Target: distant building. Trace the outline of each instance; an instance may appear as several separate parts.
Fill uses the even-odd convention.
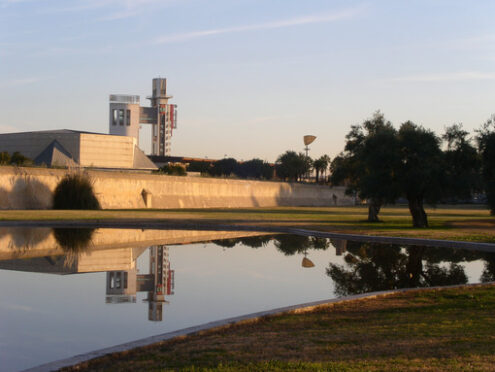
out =
[[[148,124],[152,125],[151,144],[151,154],[165,156],[170,155],[171,151],[171,140],[173,129],[177,129],[177,105],[167,103],[173,96],[167,95],[166,82],[166,78],[155,78],[152,82],[152,95],[148,98],[151,102],[151,107],[140,107],[140,97],[135,95],[120,95],[112,94],[109,98],[110,102],[109,109],[109,134],[134,137],[139,144],[139,134],[140,124]]]
[[[120,136],[63,129],[59,130],[0,134],[0,153],[5,151],[10,153],[19,152],[23,155],[33,160],[36,165],[57,166],[65,167],[73,165],[77,166],[112,169],[123,169],[152,170],[157,168],[139,148],[136,138]]]

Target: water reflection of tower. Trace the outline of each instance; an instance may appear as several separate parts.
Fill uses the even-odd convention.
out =
[[[339,239],[330,239],[332,245],[335,247],[337,256],[340,256],[347,251],[347,240]]]
[[[174,271],[170,269],[170,265],[168,247],[162,245],[160,246],[154,246],[150,247],[150,272],[148,280],[153,281],[152,290],[148,290],[148,296],[147,300],[149,305],[148,319],[152,321],[162,321],[162,308],[164,301],[166,303],[165,296],[174,294]]]
[[[106,303],[136,302],[136,292],[148,292],[147,300],[149,304],[148,319],[152,321],[162,321],[163,303],[166,303],[165,296],[174,294],[174,270],[171,270],[170,265],[168,247],[161,245],[149,247],[149,274],[137,274],[135,262],[132,268],[126,271],[113,271],[107,272]]]

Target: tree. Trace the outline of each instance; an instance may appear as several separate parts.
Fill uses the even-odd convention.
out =
[[[273,170],[272,166],[268,163],[260,159],[253,159],[238,164],[234,171],[237,176],[241,178],[264,179],[271,179],[273,176]]]
[[[199,172],[202,174],[208,174],[212,165],[210,162],[206,161],[193,161],[188,164],[187,169],[188,172]]]
[[[17,165],[19,166],[28,164],[32,161],[31,160],[23,155],[19,152],[18,153],[17,151],[13,153],[10,160],[11,164]]]
[[[4,151],[5,152],[0,152],[0,165],[6,165],[10,163],[11,162],[11,158],[9,153]]]
[[[351,126],[351,131],[347,134],[345,150],[335,158],[331,165],[331,184],[343,184],[347,186],[346,193],[351,195],[357,193],[360,198],[368,200],[368,221],[373,222],[379,221],[378,215],[383,203],[393,203],[399,194],[397,175],[397,170],[400,166],[399,151],[397,132],[389,121],[386,121],[384,115],[378,111],[370,119],[366,120],[360,125]]]
[[[313,166],[316,172],[316,183],[320,182],[319,181],[319,175],[325,173],[330,163],[330,158],[328,155],[324,155],[319,158],[313,161]]]
[[[230,176],[234,171],[238,165],[238,162],[233,158],[226,158],[216,161],[213,165],[213,166],[210,170],[211,175],[216,176]]]
[[[328,170],[331,163],[331,157],[326,154],[319,159],[323,159],[325,161],[326,165],[323,170],[324,177],[325,183],[327,180],[327,170]]]
[[[186,176],[187,174],[185,166],[181,164],[168,164],[159,168],[159,173],[164,173],[169,175],[182,176]]]
[[[471,145],[470,141],[467,136],[470,134],[462,129],[462,124],[453,124],[452,126],[447,127],[442,139],[447,142],[447,147],[444,153],[445,179],[446,188],[444,190],[444,198],[467,200],[472,198],[473,192],[479,190],[480,186],[479,172],[480,166],[479,156],[475,147]]]
[[[398,134],[400,149],[400,166],[398,174],[402,192],[407,199],[410,212],[413,217],[413,227],[428,227],[428,222],[426,213],[423,206],[425,201],[433,204],[440,200],[443,194],[444,184],[444,168],[442,152],[439,145],[441,140],[432,132],[409,121],[401,125]]]
[[[276,168],[277,176],[285,180],[293,180],[295,183],[311,170],[311,159],[302,153],[297,154],[296,152],[288,150],[283,154],[278,157],[276,164]]]
[[[481,171],[483,187],[486,194],[489,207],[492,215],[495,215],[495,115],[494,115],[484,123],[478,133],[477,139],[479,151],[481,156]]]

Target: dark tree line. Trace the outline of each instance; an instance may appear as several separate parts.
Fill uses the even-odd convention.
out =
[[[368,221],[377,222],[380,209],[384,204],[393,203],[401,196],[407,199],[414,227],[428,227],[428,220],[424,207],[424,203],[433,204],[443,201],[470,200],[475,192],[484,191],[487,195],[492,215],[495,211],[495,131],[493,119],[489,120],[477,134],[478,149],[473,145],[469,137],[469,133],[463,130],[461,123],[447,127],[443,136],[439,137],[432,131],[410,121],[404,122],[397,131],[381,112],[376,112],[371,119],[365,120],[362,124],[353,126],[346,137],[346,145],[344,151],[335,158],[331,164],[331,183],[335,185],[345,185],[347,193],[357,195],[368,202]],[[446,144],[442,151],[442,142]]]
[[[245,179],[260,179],[269,180],[273,178],[274,174],[274,169],[272,165],[260,159],[253,159],[239,163],[235,158],[226,158],[213,162],[204,162],[200,161],[192,162],[188,165],[187,170],[193,172],[199,172],[206,175],[221,177],[227,177],[234,176]]]
[[[28,158],[23,155],[19,152],[15,152],[11,155],[7,152],[3,151],[5,152],[0,152],[0,165],[19,165],[17,166],[25,165],[29,165],[33,162]]]
[[[277,177],[286,181],[290,181],[297,182],[308,176],[312,169],[316,171],[315,180],[318,184],[321,181],[325,182],[326,177],[326,173],[329,167],[331,159],[328,155],[324,155],[319,158],[314,160],[302,153],[297,153],[294,151],[289,150],[278,157],[276,163],[276,173]],[[323,176],[322,181],[320,176]]]

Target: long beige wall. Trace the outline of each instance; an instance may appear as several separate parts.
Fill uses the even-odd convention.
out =
[[[180,177],[120,172],[90,171],[90,175],[94,182],[94,188],[101,205],[104,209],[141,208],[203,208],[224,207],[228,208],[243,207],[352,205],[354,200],[344,194],[344,188],[276,182],[250,181],[193,177]],[[51,208],[52,193],[60,179],[66,174],[65,170],[33,168],[0,167],[0,209],[46,209]]]

